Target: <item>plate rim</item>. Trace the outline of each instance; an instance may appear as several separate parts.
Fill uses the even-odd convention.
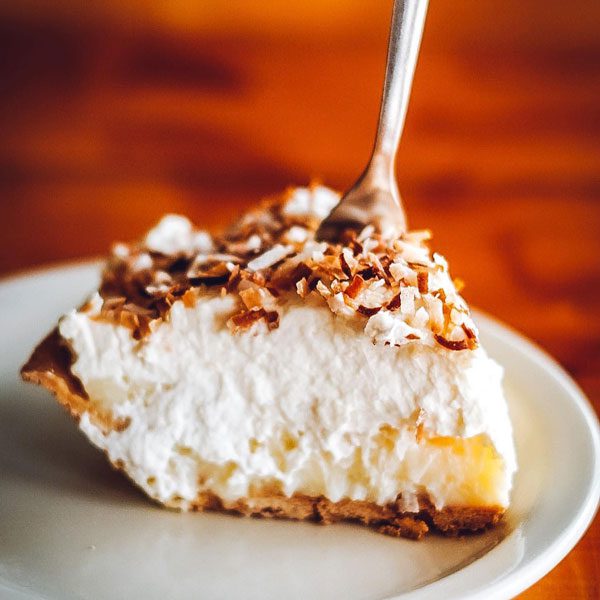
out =
[[[580,499],[567,527],[529,560],[501,575],[495,580],[461,594],[461,598],[474,600],[512,597],[526,590],[557,566],[575,546],[583,536],[595,518],[600,504],[600,468],[596,468],[584,494]],[[478,308],[473,308],[475,320],[503,343],[524,354],[552,377],[567,395],[572,409],[578,411],[583,420],[592,450],[590,457],[593,465],[600,465],[600,421],[593,406],[581,388],[564,368],[541,346],[501,320]],[[87,271],[98,270],[103,262],[99,257],[88,257],[43,265],[5,274],[0,277],[0,291],[7,287],[17,286],[27,281],[69,271],[83,270]],[[387,600],[418,600],[427,596],[435,589],[436,594],[444,594],[450,586],[465,576],[465,572],[487,557],[501,546],[502,542],[480,558],[441,579],[410,591],[389,596]],[[31,598],[40,597],[32,590],[32,596],[25,595],[23,590],[13,588],[8,581],[0,581],[0,591],[12,598]]]
[[[598,513],[600,506],[600,468],[596,468],[585,494],[580,500],[569,524],[558,536],[554,537],[542,551],[534,555],[531,560],[518,565],[492,582],[461,594],[461,598],[472,600],[488,600],[492,598],[511,598],[523,592],[540,580],[557,566],[570,552],[581,539]],[[598,467],[600,463],[600,421],[590,401],[577,383],[560,363],[538,344],[499,319],[480,309],[473,309],[476,323],[485,323],[486,328],[503,342],[511,346],[525,351],[528,357],[535,362],[556,380],[568,395],[571,403],[579,412],[583,418],[592,448],[592,464]],[[426,595],[435,586],[436,594],[443,594],[446,586],[465,574],[468,569],[477,567],[477,563],[500,547],[502,542],[487,553],[464,568],[430,584],[405,593],[389,597],[388,600],[418,600]]]

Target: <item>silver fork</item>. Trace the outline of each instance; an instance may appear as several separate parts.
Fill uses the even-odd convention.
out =
[[[399,235],[406,230],[406,218],[395,177],[395,158],[404,123],[428,4],[428,0],[395,0],[394,4],[388,48],[386,72],[377,133],[372,154],[366,169],[349,191],[345,193],[340,202],[321,224],[316,235],[318,240],[338,241],[341,233],[346,229],[361,230],[370,223],[385,236]]]

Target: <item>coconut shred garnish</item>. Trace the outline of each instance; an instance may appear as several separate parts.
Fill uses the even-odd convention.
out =
[[[395,239],[384,238],[369,226],[358,234],[348,230],[339,244],[315,241],[315,233],[320,223],[339,200],[339,196],[324,186],[295,189],[247,214],[225,234],[216,237],[195,229],[185,217],[168,214],[141,242],[131,245],[117,244],[103,275],[100,291],[102,302],[100,317],[129,327],[135,339],[142,339],[162,321],[168,319],[172,306],[179,301],[190,308],[205,294],[231,294],[237,298],[236,309],[226,322],[232,334],[244,334],[256,327],[277,328],[279,323],[278,307],[291,300],[321,303],[338,316],[358,323],[374,343],[397,346],[415,343],[441,347],[453,351],[472,350],[478,346],[478,334],[465,302],[459,294],[459,285],[451,279],[445,259],[428,248],[430,233],[426,231],[410,231]]]

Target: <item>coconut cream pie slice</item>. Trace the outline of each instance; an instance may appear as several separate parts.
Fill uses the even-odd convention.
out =
[[[77,420],[84,434],[155,501],[185,510],[227,510],[244,514],[321,521],[354,520],[384,533],[419,538],[432,528],[448,534],[479,530],[496,523],[507,507],[516,464],[510,423],[501,385],[502,369],[485,354],[466,304],[449,275],[445,258],[427,249],[428,232],[412,231],[397,239],[383,239],[368,227],[359,236],[349,232],[342,245],[314,242],[314,231],[340,198],[326,187],[298,188],[244,216],[229,232],[217,238],[195,228],[182,216],[166,216],[139,244],[116,245],[104,271],[100,289],[80,308],[64,316],[22,369],[23,378],[49,388]]]

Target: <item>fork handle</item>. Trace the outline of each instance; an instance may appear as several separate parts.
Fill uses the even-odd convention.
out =
[[[379,155],[378,163],[385,163],[393,171],[395,158],[406,115],[414,72],[420,45],[429,0],[395,0],[393,10],[387,58],[386,72],[377,133],[372,159]]]

